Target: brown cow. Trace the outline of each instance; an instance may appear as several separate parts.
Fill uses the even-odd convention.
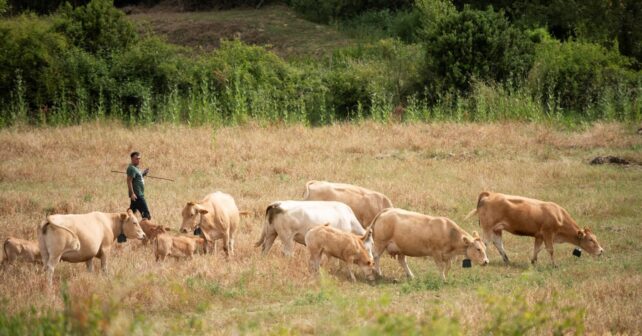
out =
[[[475,231],[471,236],[450,219],[443,217],[434,217],[397,208],[390,208],[384,210],[376,217],[371,226],[374,243],[374,257],[375,267],[378,275],[382,276],[379,264],[380,256],[386,251],[397,259],[409,278],[414,277],[406,262],[406,256],[418,257],[423,256],[431,256],[440,269],[444,282],[450,268],[452,259],[458,255],[463,255],[482,265],[488,265],[488,260],[486,253],[485,246]]]
[[[144,240],[145,236],[136,217],[129,208],[125,213],[114,213],[92,212],[87,214],[49,215],[46,220],[40,224],[38,232],[39,236],[39,245],[48,283],[52,285],[54,268],[60,260],[74,263],[85,262],[88,270],[93,272],[93,258],[100,258],[103,273],[107,273],[107,263],[110,250],[116,239],[122,233],[128,238]]]
[[[364,242],[369,239],[370,231],[368,231],[362,236],[347,232],[331,227],[330,224],[325,224],[310,229],[305,235],[305,242],[310,252],[310,270],[314,273],[318,272],[322,255],[331,256],[342,260],[346,263],[348,271],[352,281],[356,281],[355,277],[350,267],[353,263],[359,265],[363,270],[369,280],[374,280],[374,268],[373,261],[365,247]]]
[[[585,250],[594,255],[601,255],[603,251],[594,234],[587,228],[581,229],[566,210],[557,204],[523,197],[491,192],[481,192],[478,198],[477,207],[466,216],[466,220],[477,213],[485,241],[492,241],[507,265],[509,261],[503,246],[502,234],[504,230],[516,235],[535,237],[535,242],[531,263],[535,264],[543,242],[551,258],[551,262],[555,267],[553,244],[565,242],[573,244]]]
[[[171,236],[167,234],[160,234],[156,236],[155,243],[155,253],[156,261],[164,261],[168,255],[177,259],[181,257],[185,257],[191,259],[196,251],[198,245],[202,249],[200,250],[205,251],[205,239],[200,237],[178,236]]]
[[[41,263],[41,258],[39,246],[37,241],[31,241],[12,237],[8,237],[5,241],[3,245],[4,258],[2,261],[2,265],[7,265],[19,260],[35,263]]]
[[[347,204],[353,211],[355,215],[363,227],[367,229],[373,220],[379,212],[386,208],[393,207],[392,203],[388,197],[378,192],[361,187],[349,184],[310,180],[306,184],[303,196],[303,200],[332,201],[338,201]]]
[[[187,233],[193,230],[198,225],[202,231],[202,235],[208,243],[213,242],[219,239],[223,239],[223,248],[225,253],[228,258],[233,254],[234,244],[234,235],[240,220],[240,216],[238,208],[232,196],[228,194],[218,191],[208,195],[200,202],[188,202],[182,211],[183,221],[180,228],[180,232]]]

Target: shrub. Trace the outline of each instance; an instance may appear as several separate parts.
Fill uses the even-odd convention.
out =
[[[419,33],[420,24],[419,20],[420,16],[418,11],[414,10],[406,10],[392,11],[387,8],[382,10],[370,10],[346,20],[341,23],[341,29],[354,37],[365,40],[377,40],[385,38],[398,38],[406,42],[418,42],[417,34]]]
[[[85,6],[81,6],[74,9],[68,2],[61,8],[60,13],[54,24],[54,30],[62,33],[69,38],[72,44],[81,48],[91,53],[100,53],[104,55],[114,52],[118,52],[126,49],[136,41],[137,35],[132,24],[125,18],[125,14],[121,11],[112,6],[113,0],[93,0]]]
[[[631,110],[635,105],[633,100],[639,95],[642,73],[636,73],[627,69],[631,61],[616,52],[595,44],[582,42],[567,42],[549,41],[538,46],[534,65],[530,71],[528,79],[528,86],[534,96],[539,98],[549,112],[564,112],[575,111],[592,118],[603,117],[604,106],[600,106],[606,99],[610,103],[631,101],[631,105],[623,106],[616,114],[637,113]],[[599,114],[591,116],[586,115],[590,112]]]
[[[427,24],[425,29],[426,61],[426,70],[425,75],[427,86],[436,94],[453,91],[460,93],[468,93],[471,87],[471,80],[475,79],[479,80],[518,84],[526,74],[531,65],[533,57],[533,45],[524,32],[510,25],[502,12],[495,12],[490,8],[484,12],[467,8],[455,14],[446,8],[443,18]]]
[[[394,10],[404,8],[411,8],[413,1],[409,0],[395,0],[391,1],[381,0],[327,0],[323,1],[311,0],[291,0],[287,2],[296,10],[300,12],[310,20],[318,22],[327,23],[333,20],[349,18],[353,17],[368,10],[385,9],[389,9]]]

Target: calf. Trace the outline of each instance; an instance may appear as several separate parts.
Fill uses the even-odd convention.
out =
[[[17,260],[21,260],[33,263],[41,263],[40,249],[37,241],[30,241],[12,237],[8,237],[5,241],[3,245],[4,258],[1,264],[6,265],[11,264]]]
[[[164,261],[168,255],[177,259],[183,257],[190,259],[192,258],[198,246],[204,251],[205,239],[200,237],[178,236],[171,236],[167,234],[160,234],[156,236],[155,243],[155,253],[156,261]]]
[[[523,197],[491,192],[482,192],[478,197],[477,207],[468,214],[466,220],[477,213],[485,242],[492,241],[507,265],[509,260],[504,249],[502,239],[502,231],[507,231],[515,235],[535,237],[534,249],[530,263],[535,264],[543,242],[550,255],[551,262],[555,267],[553,244],[566,242],[577,246],[594,255],[601,255],[604,251],[589,228],[581,229],[566,210],[557,204]]]
[[[381,212],[374,220],[370,228],[374,241],[374,261],[377,274],[382,275],[379,265],[380,257],[385,251],[396,257],[409,279],[414,277],[406,262],[406,256],[418,257],[423,256],[431,256],[440,269],[443,280],[445,281],[453,258],[458,255],[463,255],[482,265],[488,265],[485,246],[475,231],[471,236],[450,219],[443,217],[434,217],[397,208],[390,208]]]
[[[146,237],[141,241],[146,246],[149,241],[153,241],[158,235],[172,230],[168,227],[164,227],[160,225],[154,224],[150,219],[143,218],[139,224],[144,233]]]
[[[337,258],[345,262],[352,281],[356,281],[355,277],[351,269],[353,263],[359,265],[367,276],[369,280],[374,280],[374,268],[372,258],[368,253],[364,244],[370,237],[370,231],[367,231],[363,236],[359,236],[330,227],[328,223],[311,229],[305,235],[305,243],[310,252],[310,270],[314,273],[318,273],[321,258],[323,254]]]

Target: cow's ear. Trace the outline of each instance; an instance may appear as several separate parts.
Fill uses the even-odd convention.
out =
[[[577,234],[577,236],[579,239],[583,239],[585,236],[585,231],[583,230],[579,230]]]
[[[124,220],[128,218],[129,214],[127,213],[122,213],[120,214],[121,220]],[[130,209],[129,211],[131,211]]]
[[[208,210],[201,208],[200,208],[196,210],[198,211],[198,212],[203,215],[208,213]]]
[[[188,201],[186,205],[189,206],[194,206],[195,204],[195,202],[190,201],[189,203]]]
[[[480,237],[477,231],[473,231],[472,235],[474,239],[480,239]]]
[[[472,241],[468,236],[463,236],[462,239],[465,245],[468,246],[473,243],[473,239]]]
[[[169,227],[163,227],[163,231],[168,232],[172,231],[171,230],[171,228]]]
[[[593,232],[589,229],[591,228],[585,227],[584,230],[586,234]]]

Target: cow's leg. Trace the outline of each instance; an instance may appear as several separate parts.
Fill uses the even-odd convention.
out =
[[[402,254],[400,254],[397,256],[397,260],[404,270],[408,278],[413,279],[414,277],[414,275],[411,270],[410,270],[406,260],[406,256]]]
[[[353,258],[349,258],[345,260],[345,264],[349,274],[350,278],[352,282],[356,282],[356,278],[352,271],[351,266],[353,263]]]
[[[227,259],[228,259],[232,256],[231,243],[229,236],[226,235],[222,237],[223,243],[223,249],[225,253]]]
[[[442,260],[441,262],[442,278],[444,282],[446,282],[448,273],[451,267],[451,260],[446,260],[448,261]]]
[[[378,277],[382,277],[382,272],[380,268],[380,258],[386,250],[386,245],[381,244],[383,245],[378,246],[375,244],[373,251],[373,258],[374,262],[375,272]]]
[[[62,251],[58,253],[49,253],[48,259],[46,263],[45,264],[46,276],[48,285],[51,287],[53,283],[53,275],[55,267],[60,261],[62,255]]]
[[[290,257],[293,255],[294,241],[294,235],[287,236],[283,235],[280,236],[283,245],[282,249],[285,256]]]
[[[531,260],[532,265],[536,264],[538,257],[538,255],[542,248],[543,239],[542,236],[535,236],[534,247],[533,254]]]
[[[556,267],[556,264],[554,258],[553,239],[552,233],[547,235],[543,235],[545,236],[543,238],[546,250],[549,252],[551,260],[551,265],[552,263],[553,267]]]
[[[86,264],[87,271],[91,273],[92,271],[93,273],[93,258],[92,258],[85,262]]]
[[[492,237],[492,241],[494,245],[502,257],[505,264],[509,264],[509,259],[504,249],[502,238],[502,232],[503,231],[499,230],[497,231],[493,231]]]
[[[108,253],[104,250],[100,249],[98,257],[100,258],[101,262],[101,269],[103,274],[108,274]]]
[[[310,249],[310,255],[309,268],[311,273],[316,274],[318,273],[320,267],[320,263],[322,256],[322,250],[317,251],[312,249]]]

